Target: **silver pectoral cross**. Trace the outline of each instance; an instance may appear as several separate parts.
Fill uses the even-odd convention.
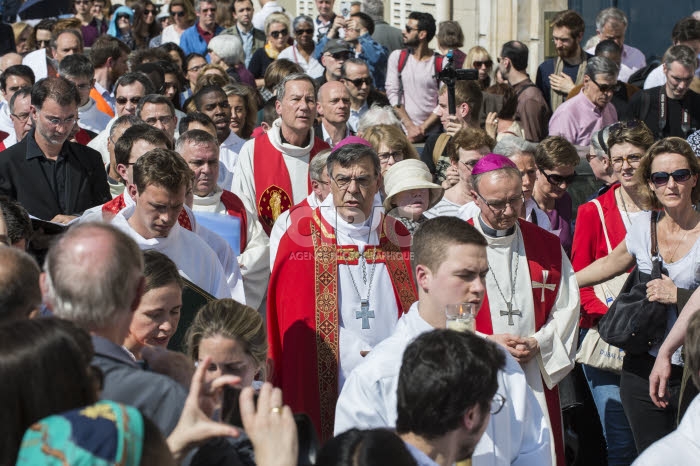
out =
[[[542,270],[542,282],[532,281],[532,288],[534,289],[541,288],[541,302],[545,302],[545,294],[544,296],[545,289],[552,291],[554,291],[557,285],[553,284],[547,284],[547,280],[549,272],[548,270]]]
[[[516,315],[521,317],[522,315],[520,311],[516,309],[512,309],[512,305],[510,302],[506,302],[507,310],[507,311],[500,310],[500,315],[503,316],[508,316],[508,325],[510,326],[514,326],[513,316]]]
[[[362,319],[362,329],[370,329],[370,325],[369,320],[371,318],[375,318],[374,311],[369,310],[369,301],[366,299],[361,299],[361,310],[356,312],[356,319]]]

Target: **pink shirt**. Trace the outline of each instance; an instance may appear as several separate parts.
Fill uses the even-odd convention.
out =
[[[549,122],[549,136],[559,135],[565,138],[574,145],[583,146],[589,146],[592,133],[618,121],[616,109],[610,102],[601,110],[586,97],[583,91],[574,97],[564,102],[557,108]]]
[[[435,78],[435,56],[427,60],[418,61],[409,53],[404,69],[401,74],[403,86],[403,99],[401,103],[404,105],[406,113],[415,125],[420,125],[430,116],[438,101],[438,84]],[[386,83],[385,82],[386,93],[391,105],[397,105],[400,100],[398,64],[401,50],[394,50],[388,58]]]

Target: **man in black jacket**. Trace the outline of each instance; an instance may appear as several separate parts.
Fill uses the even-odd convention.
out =
[[[104,167],[99,153],[85,146],[68,141],[77,122],[80,97],[74,84],[62,77],[42,79],[33,86],[31,96],[31,116],[35,127],[27,135],[25,139],[3,152],[0,162],[0,193],[17,200],[35,217],[60,223],[68,223],[90,207],[102,204],[111,198]]]

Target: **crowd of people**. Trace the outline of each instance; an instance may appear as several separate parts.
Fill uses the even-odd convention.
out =
[[[9,412],[0,441],[0,464],[442,465],[583,465],[598,446],[590,429],[603,433],[601,465],[691,464],[700,452],[697,423],[700,367],[700,219],[700,15],[678,19],[660,62],[624,42],[628,19],[619,8],[604,8],[596,17],[596,34],[584,42],[585,20],[574,10],[559,11],[550,21],[556,56],[543,61],[530,77],[528,45],[513,39],[491,53],[477,44],[466,51],[461,26],[414,10],[401,31],[386,22],[383,0],[342,2],[315,0],[318,16],[293,16],[274,0],[261,0],[258,12],[251,0],[177,0],[161,5],[148,0],[74,0],[74,16],[11,24],[13,40],[0,46],[0,321],[0,389]],[[660,270],[661,275],[642,282],[644,302],[661,306],[660,334],[642,351],[611,346],[600,337],[598,324],[629,287],[626,278],[647,277]],[[592,401],[584,424],[570,415],[572,391]],[[450,88],[442,82],[446,71],[459,77]]]

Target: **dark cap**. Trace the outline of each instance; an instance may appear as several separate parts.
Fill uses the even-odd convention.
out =
[[[332,54],[340,52],[346,52],[351,51],[351,47],[346,41],[339,39],[329,39],[325,45],[323,53],[330,53]]]

